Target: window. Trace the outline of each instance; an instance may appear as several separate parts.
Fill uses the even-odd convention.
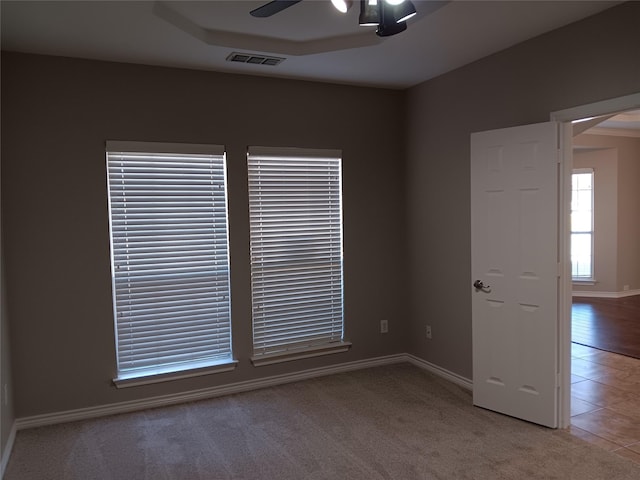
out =
[[[593,187],[594,173],[592,169],[575,169],[572,175],[571,220],[571,248],[572,276],[574,280],[593,281]]]
[[[343,290],[341,176],[341,153],[337,151],[250,147],[248,156],[252,300],[254,365],[258,365],[348,350],[350,344],[343,341]]]
[[[113,292],[118,373],[114,382],[119,386],[153,382],[175,377],[178,371],[184,376],[234,368],[231,353],[230,303],[225,157],[223,147],[211,146],[118,142],[107,142],[107,152]]]

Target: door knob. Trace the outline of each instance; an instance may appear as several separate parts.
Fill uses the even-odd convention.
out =
[[[477,280],[473,283],[473,287],[477,290],[482,290],[490,288],[490,286],[488,285],[484,285],[482,281],[481,280]]]

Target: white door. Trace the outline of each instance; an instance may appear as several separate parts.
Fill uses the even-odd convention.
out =
[[[477,287],[470,285],[472,296],[473,358],[473,399],[474,405],[554,428],[558,426],[558,236],[558,178],[559,170],[558,123],[552,122],[471,134],[471,173],[472,281]]]

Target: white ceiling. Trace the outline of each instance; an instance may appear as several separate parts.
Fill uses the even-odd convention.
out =
[[[620,2],[607,0],[603,1],[437,1],[413,0],[419,14],[409,21],[406,32],[383,39],[374,35],[375,28],[358,27],[359,1],[344,15],[339,14],[328,0],[305,0],[270,18],[253,18],[248,12],[268,1],[37,1],[3,1],[1,5],[1,40],[3,50],[260,75],[392,88],[407,88],[528,39],[599,12]],[[255,65],[224,61],[234,51],[267,54],[287,59],[277,66]]]
[[[611,116],[605,116],[606,120],[596,123],[594,127],[588,129],[583,133],[591,134],[608,135],[634,137],[640,137],[640,110],[635,110],[624,112]],[[593,121],[597,122],[598,118]]]

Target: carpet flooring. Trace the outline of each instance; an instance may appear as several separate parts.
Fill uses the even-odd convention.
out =
[[[329,479],[371,480],[454,479],[538,479],[623,480],[640,478],[640,467],[626,459],[587,443],[565,431],[544,428],[471,406],[471,393],[407,363],[351,372],[197,402],[92,420],[19,431],[4,480],[61,479],[97,480],[228,479],[320,480]]]
[[[606,351],[640,359],[640,295],[619,298],[606,298],[574,297],[572,307],[572,342]]]

